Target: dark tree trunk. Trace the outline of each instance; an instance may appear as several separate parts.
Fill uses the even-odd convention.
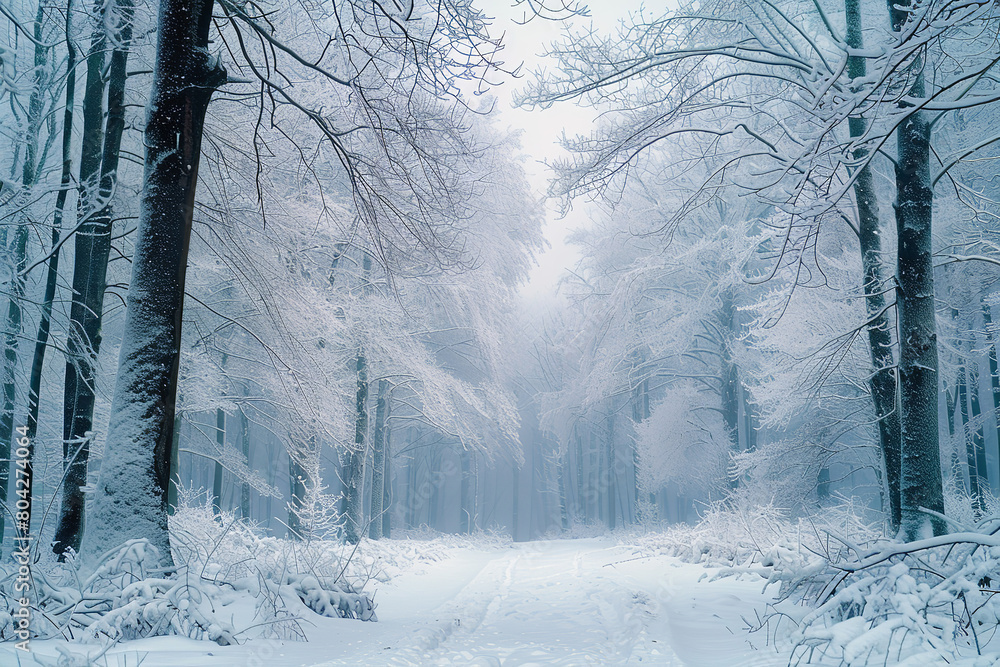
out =
[[[970,469],[970,477],[976,475],[976,498],[975,505],[977,512],[976,518],[978,519],[986,509],[984,501],[985,493],[990,488],[987,471],[984,434],[981,411],[979,392],[979,369],[977,361],[973,361],[966,366],[971,418],[969,422],[970,436],[969,441],[974,455],[973,460],[973,465]]]
[[[384,447],[384,488],[383,493],[382,536],[387,539],[391,537],[391,509],[392,491],[391,436],[392,430],[388,423],[385,430]]]
[[[357,385],[356,394],[356,425],[354,446],[348,454],[345,496],[345,539],[352,544],[359,542],[363,531],[363,513],[362,492],[367,441],[368,419],[367,399],[368,391],[367,361],[365,355],[359,351],[356,362]]]
[[[156,59],[145,133],[146,159],[137,238],[127,302],[128,306],[112,405],[112,416],[91,529],[86,533],[91,555],[131,538],[148,538],[168,563],[171,559],[167,529],[167,492],[179,362],[184,285],[205,114],[212,92],[227,79],[225,71],[208,54],[208,37],[213,5],[212,0],[165,0],[160,4]]]
[[[881,228],[877,196],[870,168],[866,164],[855,176],[854,191],[858,214],[858,232],[863,272],[862,283],[869,322],[867,328],[869,353],[874,371],[868,382],[878,427],[879,443],[885,469],[886,493],[888,497],[890,526],[893,533],[898,531],[901,519],[900,498],[900,422],[897,407],[897,385],[894,370],[892,331],[895,325],[890,322],[883,292],[885,283],[882,261]],[[863,48],[862,29],[859,0],[845,0],[848,46],[857,49]],[[866,59],[852,55],[848,60],[848,73],[854,80],[866,76]],[[862,117],[849,118],[850,137],[856,138],[864,135],[867,123]],[[868,148],[858,148],[852,153],[856,161],[864,161],[869,153]]]
[[[72,131],[75,100],[75,83],[76,51],[72,37],[72,0],[68,0],[66,9],[65,28],[67,51],[66,69],[67,73],[62,133],[60,189],[56,198],[51,239],[51,254],[48,259],[45,290],[36,339],[28,390],[27,432],[29,455],[25,472],[28,508],[25,512],[23,521],[18,521],[19,532],[23,538],[29,537],[31,516],[34,444],[37,432],[41,379],[50,331],[51,315],[57,284],[60,253],[58,247],[60,239],[66,199],[72,182]]]
[[[606,474],[603,481],[606,487],[605,491],[607,503],[607,525],[610,530],[614,530],[616,526],[617,511],[616,504],[616,453],[614,445],[615,432],[614,423],[614,414],[612,411],[607,418],[608,425],[607,429],[606,458]]]
[[[584,475],[584,452],[583,439],[579,433],[577,424],[574,428],[574,435],[576,442],[576,469],[577,473],[576,482],[576,496],[575,500],[576,514],[576,520],[586,522],[587,513],[585,504],[586,502],[586,487]]]
[[[899,103],[900,111],[909,108],[909,115],[897,128],[896,199],[895,206],[898,244],[897,267],[900,353],[901,463],[901,536],[910,541],[931,535],[941,535],[947,532],[947,523],[920,510],[924,508],[943,514],[944,510],[938,427],[938,359],[935,315],[932,248],[932,216],[933,194],[930,175],[930,122],[926,112],[914,110],[910,102]],[[912,84],[907,97],[918,100],[925,97],[924,62],[920,58],[909,65]],[[890,0],[888,4],[893,32],[901,33],[909,14]]]
[[[387,380],[381,378],[378,385],[376,404],[376,411],[373,438],[373,449],[370,511],[371,519],[369,523],[369,538],[375,540],[382,538],[382,515],[385,510],[383,506],[386,480],[385,475],[385,445],[387,426],[386,422],[389,408],[389,384]]]
[[[218,458],[214,461],[213,476],[213,511],[217,514],[222,513],[223,473],[223,467]],[[226,413],[219,407],[216,414],[216,442],[218,450],[218,456],[221,457],[225,447],[226,431]]]
[[[308,538],[308,525],[303,520],[307,491],[307,473],[294,454],[289,451],[289,464],[290,500],[288,508],[288,526],[291,539],[302,540]]]
[[[648,378],[641,381],[633,392],[632,403],[632,415],[634,424],[637,425],[649,417],[649,405]],[[639,472],[641,463],[636,440],[633,439],[632,447],[633,471],[632,480],[635,502],[632,509],[633,517],[633,522],[638,521],[640,492]]]
[[[560,514],[561,530],[564,532],[568,530],[570,526],[567,491],[568,485],[566,481],[569,465],[568,456],[568,452],[560,457],[557,463],[558,486],[559,496]]]
[[[168,484],[167,500],[168,504],[168,515],[174,515],[178,506],[178,493],[180,485],[180,465],[179,461],[180,447],[181,417],[179,413],[175,413],[170,456],[171,456],[170,473]]]
[[[4,351],[2,375],[2,407],[0,411],[0,502],[6,502],[9,488],[10,462],[14,433],[14,415],[17,391],[17,375],[19,339],[22,333],[22,304],[26,287],[27,249],[30,221],[23,218],[23,211],[11,247],[3,247],[9,254],[14,272],[10,287],[4,343]],[[33,28],[35,42],[33,87],[30,94],[24,139],[25,145],[25,154],[21,172],[21,205],[26,204],[42,167],[38,154],[38,137],[43,119],[44,96],[48,85],[45,66],[48,58],[48,47],[44,46],[42,30],[44,15],[44,4],[39,2]],[[5,513],[0,512],[0,541],[4,535]],[[1,238],[6,246],[6,229]]]
[[[993,399],[994,417],[996,421],[997,433],[998,451],[1000,451],[1000,371],[998,371],[998,361],[996,345],[992,332],[992,322],[990,306],[984,301],[982,305],[982,311],[984,319],[986,339],[988,344],[988,356],[991,381],[991,391]],[[997,479],[1000,480],[1000,470],[997,473]]]
[[[736,313],[734,305],[734,298],[731,292],[727,290],[721,296],[721,304],[719,313],[720,331],[726,334],[719,342],[720,346],[721,370],[720,380],[721,384],[721,405],[723,421],[726,430],[730,437],[731,452],[736,453],[740,452],[739,423],[739,377],[738,370],[732,358],[729,346],[729,335],[737,330]],[[735,489],[739,484],[739,480],[734,477],[729,480],[730,488]]]
[[[251,461],[251,445],[249,433],[249,421],[242,407],[239,411],[239,422],[241,446],[241,450],[248,469],[252,470]],[[241,485],[240,498],[240,514],[242,518],[249,519],[251,514],[250,491],[250,485],[247,481],[243,481]]]
[[[472,475],[471,454],[468,450],[463,448],[460,452],[461,466],[460,493],[461,500],[460,513],[460,532],[464,534],[471,534],[473,527],[474,501],[471,496],[472,482]]]

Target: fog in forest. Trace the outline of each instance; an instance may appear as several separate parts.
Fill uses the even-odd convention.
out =
[[[705,0],[651,3],[560,0],[252,0],[3,0],[0,54],[0,305],[4,353],[0,361],[0,665],[690,665],[1000,665],[1000,372],[994,314],[1000,307],[1000,78],[1000,4],[991,0]]]

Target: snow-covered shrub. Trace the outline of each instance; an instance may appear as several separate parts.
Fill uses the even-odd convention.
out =
[[[182,506],[172,520],[171,537],[175,567],[161,569],[158,550],[145,540],[132,540],[100,556],[86,577],[72,559],[67,564],[44,560],[32,565],[32,632],[34,636],[97,641],[119,641],[162,635],[175,635],[227,645],[260,635],[285,639],[305,637],[298,622],[314,615],[376,621],[371,595],[362,589],[373,576],[374,560],[352,561],[353,549],[331,542],[299,543],[257,535],[252,525],[228,515],[213,515],[211,508]],[[11,617],[15,607],[17,564],[4,564],[0,566],[0,623],[0,639],[13,639]]]
[[[793,558],[800,561],[817,553],[824,553],[830,550],[831,534],[845,535],[857,542],[866,543],[881,537],[881,531],[864,517],[864,512],[849,499],[842,498],[840,504],[825,508],[815,515],[793,518],[788,511],[770,504],[757,505],[736,494],[725,500],[713,503],[704,510],[699,523],[671,525],[666,531],[629,538],[642,548],[657,554],[671,555],[690,562],[701,562],[710,566],[770,567],[776,562]]]
[[[969,531],[909,543],[885,542],[872,549],[845,542],[834,557],[816,557],[804,565],[775,567],[771,578],[782,583],[784,597],[801,601],[813,609],[801,619],[793,638],[796,642],[793,664],[810,664],[821,656],[851,667],[909,659],[912,664],[930,664],[935,660],[982,654],[988,650],[994,665],[1000,657],[1000,646],[986,647],[1000,626],[1000,601],[995,583],[1000,577],[1000,520],[992,519]]]

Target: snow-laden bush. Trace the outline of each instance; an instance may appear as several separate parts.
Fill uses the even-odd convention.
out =
[[[300,543],[257,535],[252,525],[228,515],[213,515],[209,507],[182,506],[171,520],[171,539],[176,567],[159,568],[160,554],[147,540],[132,540],[103,554],[86,576],[72,559],[64,564],[46,559],[31,565],[32,633],[35,637],[99,641],[129,640],[161,635],[176,635],[228,645],[254,637],[304,638],[299,622],[313,615],[376,621],[372,597],[362,589],[373,573],[374,562],[352,562],[353,550],[328,542]],[[0,639],[13,639],[11,619],[17,596],[17,564],[1,564],[0,573]]]
[[[744,500],[738,495],[708,505],[697,524],[674,524],[664,532],[629,537],[630,541],[655,554],[671,555],[690,562],[700,562],[710,566],[731,567],[739,565],[742,571],[755,570],[766,575],[775,562],[791,559],[799,563],[804,558],[830,550],[831,533],[845,535],[855,542],[865,543],[881,537],[881,531],[864,517],[861,509],[849,499],[842,498],[839,504],[823,509],[815,515],[793,518],[789,512],[772,504],[758,505]]]
[[[863,513],[846,498],[840,505],[821,509],[815,516],[793,520],[773,506],[755,507],[730,501],[711,506],[697,525],[672,527],[666,532],[632,539],[645,551],[668,554],[718,568],[714,576],[721,577],[750,573],[763,577],[765,586],[777,584],[778,594],[769,614],[747,622],[769,636],[767,640],[787,643],[792,665],[823,664],[847,666],[957,664],[1000,665],[1000,595],[1000,514],[967,526],[952,518],[953,534],[906,544],[885,537],[879,525],[865,521]],[[972,519],[971,502],[967,496],[950,500],[968,511],[955,513]],[[995,501],[986,497],[983,504],[991,510]]]
[[[1000,578],[1000,519],[992,518],[969,530],[910,543],[884,541],[879,545],[859,546],[841,538],[840,550],[801,562],[775,564],[770,580],[782,582],[782,597],[803,602],[812,609],[800,620],[793,637],[796,644],[792,664],[811,664],[820,657],[850,667],[909,660],[911,664],[931,664],[937,660],[953,660],[958,656],[991,655],[984,664],[996,665],[1000,659],[1000,647],[992,641],[1000,626],[1000,592],[996,585]]]

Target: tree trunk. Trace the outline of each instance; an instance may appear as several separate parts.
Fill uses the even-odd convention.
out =
[[[391,461],[391,434],[392,430],[388,422],[388,415],[385,429],[384,448],[384,472],[383,479],[384,481],[382,513],[382,537],[387,539],[391,537],[391,514],[390,510],[392,497],[391,487],[392,479],[391,474],[392,470]]]
[[[520,499],[520,477],[521,471],[519,467],[513,467],[512,510],[512,521],[511,528],[513,541],[516,542],[520,541],[519,527],[520,523],[519,519]]]
[[[983,301],[982,306],[985,327],[984,327],[986,338],[988,345],[988,356],[991,381],[991,391],[993,399],[994,412],[993,413],[996,421],[997,431],[998,452],[1000,452],[1000,371],[998,371],[998,361],[996,345],[991,331],[992,325],[991,310],[989,304]],[[1000,470],[997,474],[997,479],[1000,480]]]
[[[226,429],[226,414],[221,408],[217,408],[216,419],[216,442],[218,450],[218,456],[214,461],[213,478],[213,511],[217,514],[222,513],[222,503],[223,467],[218,457],[222,456],[223,451],[225,447]]]
[[[855,177],[854,190],[858,214],[858,233],[862,264],[862,285],[865,296],[866,312],[869,321],[867,329],[869,354],[874,372],[868,382],[878,427],[879,443],[886,475],[886,493],[888,497],[890,526],[893,533],[898,531],[901,519],[900,498],[900,420],[897,408],[897,383],[894,371],[892,331],[895,325],[890,322],[883,292],[885,281],[882,264],[881,229],[877,196],[870,168],[866,164]],[[859,0],[845,0],[848,45],[855,49],[863,49],[863,44]],[[848,60],[848,72],[853,80],[866,77],[866,59],[852,55]],[[852,138],[864,136],[867,124],[861,116],[849,118],[849,131]],[[868,148],[858,148],[853,153],[853,159],[863,161],[869,154]]]
[[[345,495],[345,537],[348,543],[355,544],[359,542],[363,531],[362,492],[364,476],[364,467],[367,442],[368,416],[367,401],[368,392],[367,363],[365,355],[359,351],[356,362],[357,383],[356,396],[356,425],[354,446],[349,453],[348,460]]]
[[[242,453],[247,465],[248,469],[252,470],[250,455],[251,453],[251,445],[249,433],[249,421],[242,407],[239,411],[239,423],[241,446]],[[251,514],[250,495],[250,484],[244,480],[241,485],[240,502],[240,514],[242,518],[249,519]]]
[[[723,420],[726,431],[729,435],[731,450],[734,454],[740,452],[739,424],[739,406],[738,393],[739,381],[738,370],[731,356],[728,339],[722,339],[720,343],[721,373],[720,377],[721,387],[721,405]],[[719,315],[721,325],[720,332],[736,332],[736,313],[734,305],[734,298],[730,290],[726,290],[721,296],[721,304]],[[736,489],[739,485],[739,480],[734,477],[729,480],[730,489]]]
[[[303,519],[306,509],[305,505],[307,492],[306,478],[307,474],[304,468],[291,451],[288,455],[289,461],[290,498],[288,509],[288,526],[291,539],[303,541],[308,537],[308,524]]]
[[[160,5],[156,59],[145,133],[146,156],[144,181],[126,319],[112,404],[111,418],[92,528],[86,533],[90,556],[131,538],[148,538],[168,563],[171,559],[167,529],[167,491],[179,361],[185,276],[205,115],[213,89],[226,81],[226,73],[208,54],[208,37],[213,5],[212,0],[164,0]]]
[[[180,467],[179,463],[180,443],[181,417],[179,413],[175,413],[170,455],[171,459],[167,498],[168,506],[168,515],[174,515],[178,506],[178,493],[180,485]]]
[[[11,447],[14,434],[14,414],[16,406],[18,353],[19,341],[22,331],[22,305],[26,286],[27,250],[30,222],[22,211],[11,247],[2,249],[9,252],[13,270],[8,305],[4,344],[4,353],[2,375],[2,407],[0,411],[0,502],[6,502],[8,496]],[[26,205],[42,167],[38,155],[38,138],[43,118],[44,97],[48,83],[45,78],[45,64],[48,57],[48,48],[43,43],[42,27],[44,16],[44,5],[39,2],[33,28],[35,42],[33,87],[30,94],[25,135],[25,155],[21,173],[21,188],[19,209]],[[0,511],[0,541],[3,537],[6,516]],[[6,246],[6,233],[2,240]]]
[[[607,416],[608,428],[606,450],[607,461],[606,466],[606,474],[604,480],[607,505],[607,525],[610,530],[614,530],[616,526],[617,511],[616,506],[616,454],[614,444],[615,429],[614,428],[614,413],[612,412]]]
[[[472,533],[473,522],[472,518],[474,510],[471,495],[471,490],[472,486],[471,481],[472,470],[471,461],[471,455],[469,451],[463,448],[460,452],[461,466],[460,493],[460,531],[463,535]]]
[[[72,182],[72,131],[75,100],[75,83],[76,51],[72,37],[72,0],[67,1],[65,27],[67,54],[67,73],[62,133],[60,189],[56,198],[51,239],[51,254],[48,259],[45,292],[36,338],[28,391],[27,432],[29,454],[26,471],[27,497],[28,506],[23,521],[18,521],[19,531],[24,538],[29,537],[31,517],[34,447],[37,431],[42,372],[50,333],[51,313],[57,285],[60,253],[58,249],[67,195]]]
[[[570,525],[568,509],[567,486],[565,478],[567,473],[568,463],[568,453],[560,458],[557,467],[558,484],[561,530],[564,532],[568,530]]]
[[[987,471],[984,432],[982,423],[979,390],[979,369],[978,362],[974,361],[966,366],[971,417],[969,424],[971,434],[970,441],[973,453],[973,465],[970,469],[970,477],[974,474],[977,480],[976,487],[977,495],[975,505],[977,511],[976,518],[980,518],[985,509],[985,494],[990,488]]]
[[[381,379],[378,384],[375,421],[373,436],[373,449],[370,511],[371,519],[369,523],[369,538],[375,540],[382,539],[382,515],[385,510],[383,506],[386,480],[385,475],[385,455],[386,423],[389,407],[389,384],[387,380]]]
[[[128,50],[131,39],[133,6],[131,0],[118,0],[116,9],[123,22],[116,39],[109,72],[107,131],[104,127],[104,78],[106,39],[106,27],[102,25],[94,31],[90,47],[83,112],[83,137],[79,178],[78,231],[74,238],[75,255],[64,395],[64,475],[59,519],[53,545],[61,560],[67,547],[78,551],[83,536],[85,498],[79,487],[86,485],[90,443],[87,434],[92,431],[95,396],[95,365],[101,342],[101,330],[112,225],[111,199],[116,181],[121,139],[124,127],[124,95]]]
[[[947,523],[920,511],[925,508],[944,513],[938,434],[937,385],[938,356],[937,351],[931,234],[933,195],[930,178],[930,122],[925,112],[912,110],[912,102],[899,102],[900,111],[911,107],[910,115],[897,127],[896,199],[895,206],[898,244],[897,267],[900,355],[901,467],[901,536],[908,540],[947,533]],[[910,64],[912,85],[907,96],[918,100],[926,96],[922,60]],[[890,0],[888,4],[893,32],[901,33],[909,13]]]
[[[910,114],[897,128],[896,200],[895,205],[898,246],[897,265],[900,354],[901,462],[901,536],[910,541],[947,532],[947,522],[920,511],[924,508],[943,514],[944,508],[938,434],[938,360],[935,313],[932,250],[932,216],[933,194],[930,177],[930,125],[927,113],[910,109]],[[921,99],[926,95],[922,61],[912,63],[910,98]],[[888,0],[893,31],[900,34],[909,12],[897,9],[894,0]],[[900,110],[913,106],[908,102],[900,102]]]

